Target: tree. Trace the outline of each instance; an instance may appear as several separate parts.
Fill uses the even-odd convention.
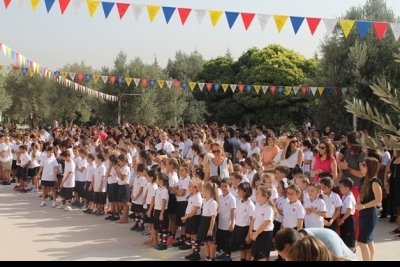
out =
[[[0,76],[0,120],[1,122],[2,112],[3,112],[7,110],[11,107],[13,102],[11,97],[7,92],[4,87],[4,77],[2,76]]]

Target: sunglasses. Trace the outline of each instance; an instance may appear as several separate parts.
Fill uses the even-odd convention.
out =
[[[320,150],[321,148],[322,150],[326,148],[325,146],[319,146]]]
[[[221,150],[213,150],[212,152],[213,154],[217,153],[221,153]]]

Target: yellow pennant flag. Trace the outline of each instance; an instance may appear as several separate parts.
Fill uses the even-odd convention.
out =
[[[193,91],[196,85],[196,82],[189,82],[189,86],[192,91]]]
[[[100,3],[100,1],[87,0],[87,5],[90,16],[90,18],[91,16],[92,18],[95,13]]]
[[[229,84],[222,84],[223,91],[226,92],[229,86]]]
[[[279,33],[280,33],[286,23],[286,22],[288,18],[288,16],[278,15],[274,15],[274,18],[277,29]]]
[[[125,80],[128,86],[130,86],[131,82],[132,82],[132,78],[125,78]]]
[[[63,71],[62,73],[61,71],[61,75],[64,79],[65,78],[68,76],[68,72],[67,71]]]
[[[4,68],[4,65],[0,65],[0,74],[3,70]]]
[[[148,5],[147,6],[148,14],[151,22],[153,22],[153,21],[158,13],[161,7],[160,6]]]
[[[163,88],[164,84],[165,81],[163,80],[157,80],[157,82],[161,90]]]
[[[260,92],[261,86],[259,85],[254,85],[254,88],[257,94]]]
[[[211,10],[209,10],[209,13],[211,21],[213,27],[215,27],[219,21],[223,13],[223,11]]]
[[[320,95],[322,95],[324,91],[324,87],[318,87],[317,89]]]
[[[35,71],[33,68],[30,68],[29,71],[30,76],[32,77],[34,75]]]
[[[36,64],[35,69],[35,73],[38,73],[39,75],[40,71],[40,65]]]
[[[32,10],[35,11],[38,6],[38,5],[40,2],[40,0],[31,0],[31,2]]]
[[[26,66],[26,57],[24,56],[22,56],[22,65],[25,66]]]
[[[7,47],[6,49],[6,53],[9,58],[11,55],[11,48]]]
[[[284,94],[286,95],[290,95],[291,94],[292,88],[291,86],[285,86],[285,89]]]
[[[353,27],[355,23],[355,21],[353,20],[340,20],[340,24],[343,31],[345,37],[349,37],[348,36]]]
[[[94,83],[97,83],[98,79],[99,81],[100,75],[93,75],[93,79]]]

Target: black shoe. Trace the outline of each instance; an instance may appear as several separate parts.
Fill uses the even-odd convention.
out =
[[[139,232],[143,232],[144,230],[144,226],[140,226],[134,231]]]
[[[386,218],[387,218],[387,214],[385,213],[386,214],[382,213],[379,218],[383,219]]]
[[[120,220],[120,217],[118,216],[111,216],[113,217],[109,220],[112,221],[116,221]]]
[[[134,214],[132,214],[128,216],[130,219],[135,219],[135,218]]]
[[[193,253],[191,254],[190,254],[184,257],[186,260],[190,260],[195,254]]]
[[[388,233],[392,234],[400,234],[400,230],[397,228],[392,231]]]
[[[186,242],[180,241],[178,241],[174,243],[173,242],[172,247],[180,247],[186,244],[184,243]]]
[[[114,217],[111,215],[110,215],[106,217],[105,220],[110,220]]]
[[[179,250],[187,250],[192,249],[192,246],[185,243],[185,244],[179,247]]]
[[[11,183],[6,181],[3,181],[2,185],[11,185]]]
[[[132,231],[136,231],[138,229],[139,225],[137,224],[134,225],[134,226],[129,229]]]
[[[86,214],[90,214],[95,213],[90,209],[88,209],[86,213]]]
[[[154,248],[161,251],[162,250],[166,250],[168,248],[167,245],[162,245],[160,244]]]
[[[395,223],[396,221],[396,217],[395,216],[391,216],[389,220],[389,223]]]
[[[16,182],[14,178],[12,179],[11,179],[10,183],[15,183]]]
[[[201,259],[200,255],[198,254],[193,254],[193,256],[188,260],[191,261],[200,261]]]

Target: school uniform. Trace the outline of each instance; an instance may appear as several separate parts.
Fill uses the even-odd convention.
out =
[[[281,229],[284,216],[282,214],[278,214],[273,223],[274,223],[273,237],[275,237],[276,233]],[[282,196],[278,196],[277,200],[276,201],[276,206],[277,210],[283,211],[284,206],[288,204],[286,203],[289,203],[289,201],[286,197]]]
[[[351,193],[342,196],[341,218],[342,218],[349,208],[350,210],[350,216],[346,219],[345,219],[343,224],[340,227],[340,236],[345,244],[350,248],[354,248],[355,246],[355,240],[356,224],[354,216],[355,210],[356,201],[353,194],[350,192]]]
[[[100,205],[105,205],[106,203],[107,182],[106,178],[105,178],[107,170],[106,171],[106,167],[103,162],[95,168],[94,172],[93,183],[94,199],[94,203]]]
[[[266,228],[258,235],[256,239],[252,244],[251,249],[251,253],[254,260],[258,260],[270,257],[271,246],[272,248],[273,228],[274,212],[272,207],[266,202],[263,206],[258,203],[255,207],[254,214],[254,219],[253,232],[257,231],[266,220],[270,222]]]
[[[72,159],[69,161],[65,161],[64,169],[63,182],[63,187],[61,190],[60,195],[66,200],[71,200],[73,196],[73,189],[75,186],[75,167],[76,167],[74,162]],[[68,176],[69,177],[66,181],[65,178]]]
[[[142,176],[141,176],[136,179],[135,180],[133,187],[132,196],[135,197],[137,196],[141,188],[143,189],[141,194],[137,197],[137,199],[132,201],[133,205],[132,204],[133,209],[130,210],[133,212],[138,213],[142,213],[143,211],[143,203],[144,191],[148,183],[146,178]]]
[[[177,210],[177,200],[176,195],[171,192],[169,192],[169,201],[168,205],[169,209],[168,211],[170,215],[172,215],[176,214]],[[179,180],[178,176],[176,172],[174,172],[168,175],[169,183],[169,187],[172,188],[178,185]]]
[[[231,250],[237,250],[241,251],[246,250],[251,248],[251,243],[247,244],[245,240],[249,232],[250,221],[253,216],[254,218],[254,213],[255,207],[254,203],[249,199],[245,200],[237,199],[236,203],[235,226],[231,236],[231,240],[230,244]]]
[[[283,228],[290,228],[297,229],[298,223],[298,219],[304,219],[305,215],[305,210],[303,206],[300,201],[298,201],[294,203],[290,203],[290,201],[287,202],[283,204],[283,219],[282,224]]]
[[[203,204],[203,199],[200,192],[197,193],[193,195],[190,195],[184,215],[182,217],[186,215],[191,213],[195,207],[199,207],[199,208],[194,216],[190,218],[188,217],[185,224],[185,229],[187,234],[193,235],[197,234],[197,230],[198,231],[201,218],[201,208]]]
[[[185,190],[185,194],[182,196],[176,196],[177,203],[176,218],[176,225],[179,226],[184,226],[184,224],[181,219],[183,217],[187,214],[186,211],[188,204],[188,197],[190,194],[189,189],[188,191],[190,181],[190,177],[185,177],[187,178],[179,179],[179,180],[177,185],[180,191],[181,189]]]
[[[311,214],[306,214],[304,218],[304,222],[305,228],[324,228],[324,218],[314,213],[309,213]],[[306,209],[311,208],[321,212],[325,212],[327,211],[325,202],[321,197],[317,197],[314,201],[309,198],[304,201],[304,208]]]
[[[212,216],[216,217],[218,213],[218,203],[212,198],[208,199],[210,200],[204,200],[202,210],[202,214],[197,234],[197,238],[199,242],[215,242],[216,240],[217,225],[215,224],[214,223],[214,228],[212,230],[212,235],[210,236],[209,237],[208,232],[210,227]]]
[[[115,169],[115,167],[111,167],[111,169],[108,177],[107,178],[107,189],[108,201],[112,203],[113,202],[118,202],[118,179],[117,172]]]
[[[238,197],[239,199],[238,194],[238,189],[237,188],[233,188],[232,186],[231,193],[235,198],[238,202]]]
[[[11,169],[13,170],[17,170],[17,152],[19,151],[19,147],[21,144],[22,143],[16,144],[18,143],[14,142],[11,144],[12,156],[12,164]]]
[[[41,153],[40,151],[36,151],[36,155],[34,157],[34,154],[32,150],[29,154],[30,158],[31,158],[31,162],[29,166],[28,172],[28,176],[30,177],[34,177],[38,174],[40,166],[39,161],[40,163],[40,157]]]
[[[309,196],[307,188],[306,190],[301,191],[303,192],[303,201],[306,201],[304,200],[309,199]]]
[[[125,203],[129,202],[130,198],[130,187],[129,183],[130,173],[130,167],[126,164],[120,169],[121,174],[125,176],[125,178],[124,180],[118,179],[118,198],[117,198],[119,203]]]
[[[226,196],[222,195],[219,200],[220,206],[218,217],[217,243],[217,250],[222,250],[225,254],[230,255],[230,245],[229,245],[231,237],[231,233],[229,229],[231,222],[231,210],[236,208],[236,200],[234,196],[230,193],[226,195]]]
[[[150,218],[146,215],[150,207],[152,200],[153,197],[155,197],[156,191],[158,188],[157,184],[155,183],[149,183],[147,187],[148,187],[147,189],[146,206],[144,213],[145,213],[143,221],[145,222],[143,223],[148,223],[153,224],[154,222],[154,207],[150,214]]]
[[[154,219],[154,229],[159,231],[159,233],[163,230],[167,230],[169,225],[168,211],[168,207],[169,193],[167,188],[165,187],[161,187],[156,190],[155,195]],[[161,222],[159,218],[161,213],[161,212],[163,200],[165,200],[166,204],[165,209],[163,215],[163,219]]]
[[[74,192],[77,193],[80,198],[85,198],[84,189],[86,181],[86,174],[87,162],[85,158],[76,157],[76,166],[75,177],[76,181],[75,184]],[[80,169],[83,168],[85,169],[82,172],[77,170],[78,168]]]
[[[4,143],[3,143],[1,144],[0,145],[0,152],[4,152],[4,157],[0,156],[0,165],[4,171],[10,171],[12,166],[12,157],[11,148],[11,144],[8,145]]]
[[[95,201],[94,200],[93,190],[90,190],[90,186],[93,181],[94,172],[95,168],[95,164],[92,162],[90,165],[88,162],[85,175],[85,191],[84,193],[86,200],[87,203]]]
[[[20,161],[18,164],[16,176],[17,177],[21,179],[25,182],[28,180],[28,171],[29,169],[28,162],[32,160],[31,159],[27,152],[26,152],[20,155]]]
[[[324,220],[329,222],[333,217],[336,211],[336,208],[341,207],[342,207],[342,201],[339,196],[339,195],[333,192],[331,192],[330,195],[328,195],[322,194],[324,200],[326,205],[327,213],[327,214]],[[336,220],[330,225],[332,226],[324,226],[324,228],[327,228],[337,232],[337,220]]]
[[[40,165],[43,169],[42,168],[41,181],[41,185],[45,187],[54,188],[56,179],[56,175],[55,168],[59,165],[56,159],[53,155],[49,158],[48,158],[46,154],[46,157],[41,157]]]
[[[248,170],[245,175],[244,175],[247,179],[250,184],[251,185],[252,185],[252,181],[254,176],[257,172],[258,171],[254,170],[250,172]]]

